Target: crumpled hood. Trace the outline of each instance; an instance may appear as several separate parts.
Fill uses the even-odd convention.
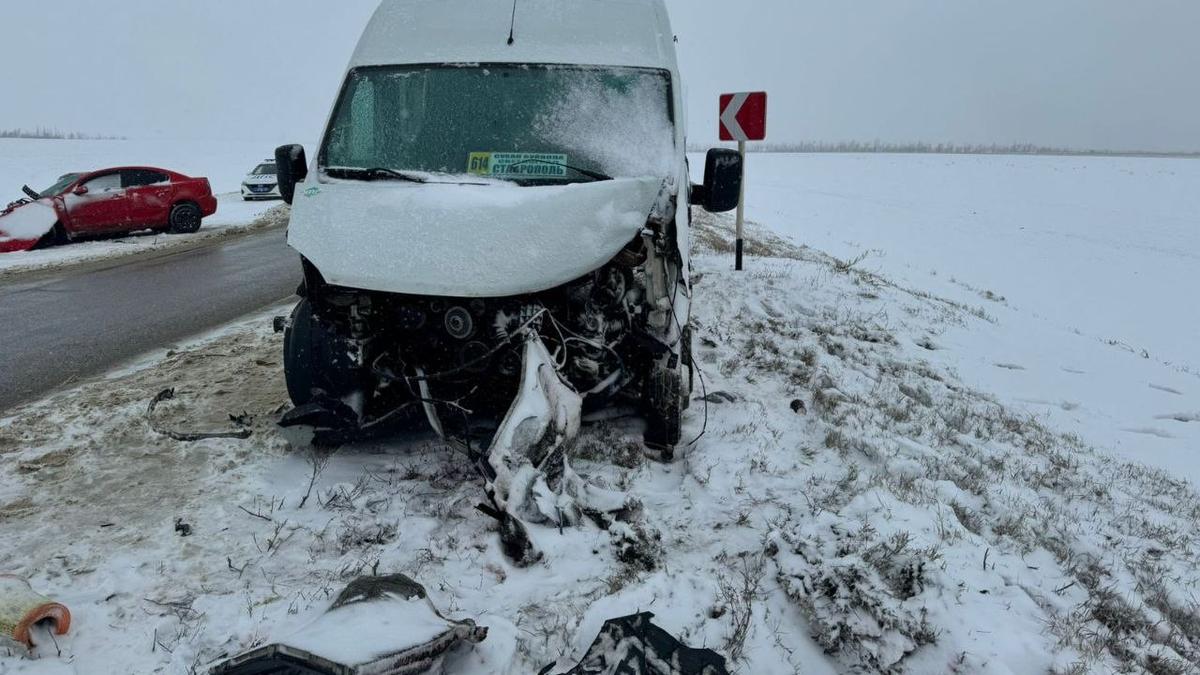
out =
[[[43,199],[18,206],[9,211],[0,212],[0,253],[22,251],[32,249],[42,237],[52,230],[57,221],[57,216],[50,198]]]
[[[547,187],[520,187],[513,185],[468,185],[346,182],[318,183],[312,180],[297,187],[289,229],[289,244],[315,265],[327,282],[340,286],[384,292],[451,297],[505,297],[542,291],[561,286],[607,264],[642,231],[662,189],[662,179],[641,178]]]

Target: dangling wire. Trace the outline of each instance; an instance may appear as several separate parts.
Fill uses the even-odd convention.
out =
[[[689,447],[693,447],[707,434],[709,418],[709,399],[704,374],[696,360],[694,354],[690,354],[691,368],[695,369],[700,381],[702,389],[702,401],[704,404],[704,417],[703,426],[700,434],[689,443]]]
[[[707,434],[709,419],[709,402],[707,388],[703,372],[695,358],[694,350],[689,349],[689,355],[690,367],[699,377],[701,385],[704,407],[704,417],[702,429],[698,436],[688,443],[688,447],[693,447]],[[676,310],[676,302],[680,284],[677,283],[670,297],[670,304],[672,316],[675,322],[677,329],[682,337],[685,331],[683,326],[680,322]],[[692,295],[685,293],[689,300],[689,309]]]
[[[518,0],[513,0],[512,14],[510,26],[510,32],[507,43],[509,45],[513,45],[515,42],[515,15],[516,13]]]

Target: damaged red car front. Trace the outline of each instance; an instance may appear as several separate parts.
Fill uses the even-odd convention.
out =
[[[193,178],[180,173],[151,167],[120,167],[85,173],[72,173],[62,176],[52,187],[40,192],[24,187],[25,198],[9,204],[0,214],[0,253],[30,250],[40,245],[61,244],[83,238],[150,230],[181,234],[198,231],[204,218],[216,213],[217,203],[207,178]]]

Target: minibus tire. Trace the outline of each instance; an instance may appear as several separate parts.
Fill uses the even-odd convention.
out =
[[[353,392],[359,384],[359,372],[353,368],[339,367],[334,357],[337,338],[336,334],[324,327],[315,317],[310,300],[305,298],[296,307],[284,335],[284,366],[287,389],[293,404],[299,407],[312,402],[319,391],[334,398],[341,398]]]
[[[644,403],[644,415],[647,425],[644,437],[645,444],[650,447],[660,449],[672,449],[680,442],[683,410],[683,381],[681,369],[655,368],[647,382]]]

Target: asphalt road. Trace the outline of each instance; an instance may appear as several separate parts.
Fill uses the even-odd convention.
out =
[[[301,278],[299,256],[286,245],[283,228],[257,232],[189,250],[173,251],[23,277],[0,283],[0,418],[15,405],[34,400],[77,379],[97,375],[134,358],[234,320],[292,296]]]

